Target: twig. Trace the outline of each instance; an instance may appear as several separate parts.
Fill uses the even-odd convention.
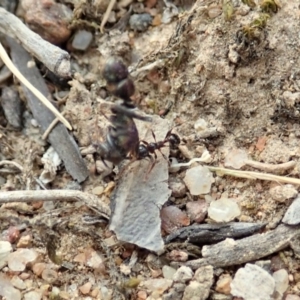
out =
[[[292,184],[299,185],[300,185],[300,179],[282,176],[278,176],[270,174],[264,173],[246,171],[242,171],[234,170],[223,168],[207,166],[207,168],[211,171],[217,172],[221,175],[227,175],[241,178],[254,179],[266,180]]]
[[[272,254],[281,250],[289,246],[290,241],[295,237],[299,236],[300,230],[299,226],[288,226],[282,224],[274,230],[268,232],[247,237],[240,240],[227,239],[214,245],[208,246],[203,246],[202,253],[203,258],[189,261],[183,264],[193,269],[197,269],[202,266],[207,265],[211,265],[215,267],[223,267],[242,264],[250,261],[254,261]],[[172,263],[173,267],[177,264]]]
[[[116,0],[110,0],[110,2],[104,15],[101,23],[100,28],[101,33],[105,32],[103,30],[106,23],[113,8],[116,2]]]
[[[49,137],[48,136],[54,127],[58,124],[59,120],[58,118],[55,118],[49,126],[47,130],[46,130],[42,136],[42,139],[45,140]],[[64,113],[63,111],[62,116]]]
[[[234,170],[225,168],[215,167],[205,165],[210,171],[218,173],[221,175],[227,175],[241,178],[266,180],[293,184],[300,185],[300,179],[282,176],[272,175],[273,174],[255,172],[247,171]],[[287,163],[275,165],[253,162],[254,161],[247,160],[246,164],[263,169],[270,170],[276,172],[289,169],[295,166],[296,163],[292,161]],[[196,162],[202,163],[211,157],[206,155],[208,153],[203,153],[206,154],[199,158],[194,158],[188,162],[184,163],[172,164],[170,168],[187,167]]]
[[[0,56],[3,61],[5,64],[16,77],[34,94],[50,111],[54,113],[54,114],[69,130],[73,130],[70,124],[58,111],[41,92],[34,87],[23,75],[14,65],[13,63],[7,54],[4,48],[0,42]],[[0,11],[1,13],[1,9],[0,7]]]
[[[256,161],[250,160],[246,160],[245,163],[247,165],[260,170],[267,172],[276,173],[280,172],[285,171],[292,168],[296,166],[296,162],[294,161],[290,161],[285,163],[279,164],[272,164],[264,163]]]
[[[0,8],[0,32],[9,36],[19,41],[19,42],[23,47],[40,61],[50,70],[60,76],[65,78],[70,77],[71,73],[71,69],[70,58],[69,54],[58,47],[51,44],[43,39],[37,34],[32,31],[19,19],[14,15],[2,8]]]
[[[85,193],[80,191],[68,190],[34,190],[36,191],[28,190],[24,191],[9,191],[0,193],[0,204],[14,202],[22,202],[45,201],[79,201],[83,202],[90,207],[92,202],[97,205],[97,211],[107,218],[109,218],[110,214],[110,210],[107,204],[103,203],[99,198],[91,194]]]
[[[5,165],[12,165],[16,167],[21,172],[23,171],[23,167],[18,163],[13,161],[3,160],[1,161],[0,162],[0,166]]]

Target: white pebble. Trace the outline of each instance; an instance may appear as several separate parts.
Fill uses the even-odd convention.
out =
[[[217,222],[229,222],[240,215],[241,211],[237,203],[231,199],[223,198],[220,199],[212,202],[211,202],[209,207],[208,210],[208,216],[212,219]]]
[[[9,254],[12,250],[12,248],[11,244],[7,241],[0,241],[0,269],[2,269],[7,263],[7,258]]]
[[[210,192],[211,188],[211,185],[214,181],[212,174],[207,167],[201,166],[197,166],[187,170],[186,174],[184,178],[184,181],[191,194],[194,195],[206,194]]]
[[[272,296],[274,292],[275,286],[275,281],[273,277],[269,273],[263,269],[255,265],[251,264],[246,264],[245,268],[240,268],[236,273],[234,278],[231,284],[231,294],[237,297],[241,297],[245,300],[271,300],[275,299]]]
[[[273,277],[275,281],[275,289],[278,294],[279,297],[277,298],[281,299],[283,296],[289,285],[289,277],[288,273],[285,269],[281,269],[273,273]]]

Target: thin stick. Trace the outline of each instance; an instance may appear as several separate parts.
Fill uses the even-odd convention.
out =
[[[58,124],[59,120],[57,117],[56,117],[49,126],[42,136],[42,139],[45,140],[46,140],[48,136],[54,127]],[[64,114],[63,112],[62,115]]]
[[[49,110],[54,113],[54,114],[69,130],[73,130],[70,124],[59,112],[43,94],[33,86],[32,85],[20,72],[14,65],[13,63],[7,54],[4,48],[0,42],[0,56],[3,61],[5,64],[14,75],[32,92]]]
[[[0,204],[14,202],[22,202],[45,201],[79,201],[83,202],[88,206],[93,206],[93,204],[97,205],[97,211],[103,213],[101,214],[109,218],[110,214],[110,210],[107,204],[103,203],[99,198],[94,195],[86,193],[80,191],[70,190],[28,190],[24,191],[9,191],[0,193]]]
[[[13,161],[3,160],[1,161],[0,162],[0,166],[5,165],[12,165],[16,167],[18,169],[19,169],[20,172],[23,172],[23,167],[18,163]]]
[[[104,15],[101,23],[100,28],[101,33],[105,32],[103,31],[105,30],[103,30],[106,23],[113,8],[116,2],[116,0],[110,0],[110,2]]]
[[[256,161],[251,160],[247,160],[246,159],[245,164],[252,167],[263,171],[268,172],[274,173],[288,170],[289,169],[293,168],[296,166],[296,162],[294,161],[290,161],[285,163],[279,164],[272,164],[264,163]]]
[[[210,171],[213,171],[218,173],[221,175],[227,175],[241,178],[254,179],[266,180],[292,184],[299,185],[300,185],[300,179],[282,176],[278,176],[270,174],[264,173],[245,171],[241,171],[223,168],[216,167],[206,166]]]
[[[68,78],[71,76],[71,69],[70,56],[67,52],[56,46],[48,42],[42,38],[37,34],[31,30],[17,17],[13,14],[0,7],[0,32],[16,40],[30,53],[45,65],[48,69],[61,77]]]

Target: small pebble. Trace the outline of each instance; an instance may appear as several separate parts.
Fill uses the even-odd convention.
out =
[[[129,22],[130,28],[135,31],[139,31],[141,32],[146,31],[151,24],[152,23],[152,19],[151,15],[147,13],[142,13],[144,14],[134,14],[130,16]]]
[[[31,291],[25,294],[24,295],[24,300],[38,300],[42,299],[42,293],[37,291]]]
[[[11,244],[15,243],[18,238],[19,238],[20,232],[17,227],[13,226],[10,226],[8,229],[3,231],[1,235],[2,235],[2,239],[3,241],[7,241],[11,243]]]
[[[21,295],[20,291],[15,288],[14,288],[9,279],[2,274],[0,274],[0,299],[13,300],[21,300]]]
[[[273,277],[275,281],[275,290],[277,294],[279,299],[281,299],[288,288],[289,284],[289,277],[288,273],[285,269],[281,269],[273,273]]]
[[[22,249],[18,249],[14,252],[9,254],[8,259],[8,266],[11,271],[20,272],[24,271],[27,265],[29,264],[33,264],[38,258],[38,253],[34,250],[30,249],[26,249],[20,248]]]
[[[181,266],[176,272],[173,277],[174,282],[186,283],[187,281],[191,280],[193,276],[193,272],[191,268],[185,266]]]
[[[246,300],[253,300],[251,299],[260,300],[269,300],[273,299],[272,295],[273,295],[275,288],[275,281],[273,277],[267,272],[261,268],[255,265],[247,263],[244,268],[240,268],[236,273],[234,278],[231,284],[231,295],[244,298]]]
[[[225,198],[221,198],[221,199],[211,202],[209,207],[208,210],[208,216],[213,220],[217,222],[229,222],[233,220],[241,214],[241,211],[237,203],[233,200]]]
[[[297,295],[288,294],[285,299],[286,300],[300,300],[300,297]]]
[[[20,100],[18,92],[13,88],[11,87],[3,87],[2,90],[1,101],[1,105],[3,109],[5,116],[7,120],[10,125],[16,128],[21,128],[22,126],[22,101]]]
[[[273,187],[269,190],[269,192],[272,198],[273,199],[279,202],[284,203],[286,200],[291,199],[296,197],[298,193],[297,189],[292,185],[291,184],[288,184],[284,185],[280,185]]]
[[[188,260],[188,255],[185,251],[181,250],[172,250],[171,252],[167,254],[168,259],[171,261],[184,262]]]
[[[21,236],[17,244],[17,248],[26,248],[31,244],[32,240],[32,236],[28,234],[29,235]]]
[[[208,124],[205,120],[200,118],[200,119],[197,120],[194,125],[194,129],[198,132],[200,132],[206,130],[208,126]]]
[[[161,220],[161,226],[163,230],[167,233],[170,233],[183,226],[187,226],[191,223],[188,217],[185,212],[181,211],[178,207],[174,206],[169,206],[161,209],[161,214],[160,212]]]
[[[182,300],[203,300],[207,299],[206,294],[204,295],[203,287],[199,282],[195,281],[191,281],[187,287],[185,289],[184,294]]]
[[[293,93],[289,91],[285,91],[282,96],[283,96],[283,99],[287,107],[294,107],[295,103],[298,103],[296,102],[300,101],[300,92],[297,92]]]
[[[75,33],[72,43],[72,46],[75,50],[86,51],[87,49],[90,45],[92,41],[93,37],[92,33],[88,31],[84,30],[80,30]]]
[[[7,241],[0,241],[0,271],[7,263],[8,257],[11,251],[13,250],[12,247],[11,243]]]
[[[37,263],[33,265],[32,269],[33,273],[37,276],[41,276],[41,275],[46,268],[46,264],[41,262],[42,263]]]
[[[96,251],[92,249],[90,252],[85,254],[87,258],[86,265],[94,269],[98,269],[103,267],[104,262],[104,258]]]
[[[172,196],[176,198],[184,197],[186,193],[186,187],[182,181],[182,180],[177,178],[173,178],[169,180],[169,186],[172,192]]]
[[[149,279],[141,282],[141,285],[149,292],[155,292],[161,295],[169,288],[170,288],[173,282],[173,281],[169,279],[159,278],[157,279]]]
[[[11,282],[13,286],[20,290],[26,289],[26,285],[22,279],[20,278],[18,277],[20,276],[14,276],[11,278]]]
[[[91,282],[88,282],[83,285],[79,287],[80,292],[85,295],[89,293],[91,290],[92,286]]]
[[[207,167],[199,166],[188,169],[184,178],[184,181],[187,187],[192,195],[197,195],[206,194],[210,192],[211,188],[211,184],[212,184],[214,180],[212,174]]]
[[[283,223],[290,225],[296,225],[300,223],[300,196],[299,194],[295,200],[294,198],[294,200],[287,210],[282,220]]]
[[[231,289],[230,285],[232,281],[232,277],[228,274],[224,274],[226,275],[221,276],[218,280],[216,284],[216,286],[215,290],[220,293],[224,294],[229,295],[231,291]]]
[[[37,0],[23,0],[22,3],[25,13],[25,20],[29,27],[43,38],[53,44],[58,45],[66,41],[70,37],[71,33],[71,29],[69,29],[69,21],[71,21],[72,15],[72,10],[67,6],[56,2],[52,0],[43,1]]]
[[[187,213],[190,218],[191,222],[201,223],[205,218],[206,217],[209,205],[208,204],[205,200],[199,200],[197,201],[188,202],[186,205],[186,207]]]
[[[247,159],[248,159],[248,155],[246,151],[241,149],[232,149],[232,150],[228,152],[225,158],[224,165],[227,167],[231,167],[235,169],[239,169],[244,166]]]
[[[164,265],[162,269],[162,272],[165,279],[173,279],[174,274],[176,273],[176,269],[173,268],[167,265]]]
[[[57,280],[58,276],[57,272],[54,270],[49,269],[45,269],[42,273],[42,277],[46,282],[51,283],[55,282]]]

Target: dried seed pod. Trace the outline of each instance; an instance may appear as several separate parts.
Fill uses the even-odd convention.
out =
[[[123,80],[127,78],[129,74],[126,66],[120,58],[116,57],[110,57],[104,67],[103,72],[103,77],[106,79],[108,83],[118,83]]]

